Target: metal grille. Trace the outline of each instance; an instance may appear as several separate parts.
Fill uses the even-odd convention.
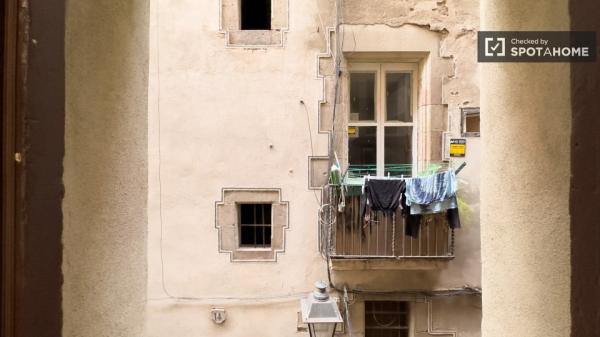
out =
[[[451,255],[450,243],[451,234],[444,214],[435,214],[423,216],[419,232],[418,239],[405,235],[406,223],[399,210],[394,215],[386,215],[381,212],[372,211],[365,217],[369,220],[360,219],[360,201],[358,196],[346,198],[346,206],[341,214],[339,212],[335,234],[335,255],[339,256],[372,257],[437,257]]]
[[[409,307],[407,302],[393,301],[367,301],[365,304],[365,337],[409,337]]]
[[[271,204],[240,204],[240,236],[240,247],[263,248],[268,248],[271,244],[272,227]]]
[[[324,253],[328,253],[332,258],[438,258],[454,256],[454,230],[449,228],[445,213],[427,215],[423,216],[417,239],[406,235],[406,223],[399,209],[394,215],[385,215],[381,212],[371,211],[367,217],[361,218],[360,213],[360,196],[346,196],[344,207],[337,207],[340,202],[339,189],[335,187],[326,189],[326,195],[330,201],[326,208],[329,221],[321,221],[322,248]],[[335,214],[331,220],[330,212]],[[323,219],[325,214],[320,214]]]

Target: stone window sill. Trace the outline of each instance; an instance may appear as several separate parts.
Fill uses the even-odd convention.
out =
[[[283,46],[283,35],[281,30],[277,29],[275,30],[237,30],[228,32],[228,46],[249,47],[266,47]]]

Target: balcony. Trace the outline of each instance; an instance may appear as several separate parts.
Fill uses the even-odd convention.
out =
[[[371,211],[366,217],[360,218],[360,197],[362,181],[361,175],[370,174],[374,167],[352,167],[346,172],[341,185],[327,185],[324,191],[324,202],[320,215],[320,248],[324,257],[329,257],[332,269],[337,270],[410,269],[432,269],[443,268],[454,255],[454,230],[449,228],[445,214],[434,214],[424,216],[416,238],[405,235],[406,225],[399,209],[392,215],[385,216],[382,212]],[[392,168],[385,167],[388,175],[411,177],[413,169],[412,165],[399,166]],[[428,174],[447,169],[447,165],[442,164],[428,165],[427,170],[421,170],[421,174]]]

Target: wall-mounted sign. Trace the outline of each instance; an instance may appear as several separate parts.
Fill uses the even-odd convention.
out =
[[[452,138],[450,141],[450,146],[449,153],[451,157],[465,157],[466,151],[466,139],[462,138]]]
[[[212,308],[211,311],[211,319],[217,324],[223,324],[225,321],[227,317],[227,316],[226,312],[224,308]]]
[[[592,31],[478,31],[478,62],[596,62],[596,32]]]
[[[348,129],[348,136],[351,137],[358,137],[358,127],[354,126],[349,126]]]

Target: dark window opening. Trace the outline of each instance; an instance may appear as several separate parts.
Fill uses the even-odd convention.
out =
[[[395,301],[367,301],[365,304],[365,337],[409,337],[409,308],[407,302]]]
[[[241,30],[271,30],[271,0],[241,0]]]
[[[241,204],[239,209],[240,211],[240,247],[267,248],[271,246],[272,227],[271,204]]]

